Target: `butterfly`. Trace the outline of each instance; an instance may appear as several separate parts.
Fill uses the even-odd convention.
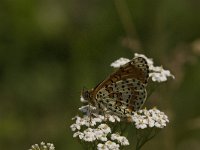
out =
[[[134,58],[129,62],[123,65],[119,68],[113,73],[100,83],[94,88],[90,90],[83,90],[82,93],[82,97],[89,102],[89,103],[97,108],[102,111],[105,112],[111,113],[123,118],[126,117],[136,111],[140,109],[144,103],[146,99],[147,95],[146,87],[148,82],[149,74],[149,68],[146,60],[142,57],[137,57],[135,58]]]

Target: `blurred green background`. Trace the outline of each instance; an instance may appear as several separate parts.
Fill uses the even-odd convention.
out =
[[[156,150],[160,149],[165,150],[197,150],[200,146],[200,60],[200,1],[196,0],[154,0],[150,1],[140,0],[113,0],[109,1],[95,0],[0,0],[0,150],[21,150],[30,148],[31,145],[42,141],[54,143],[57,150],[82,149],[77,140],[72,138],[72,133],[69,127],[72,122],[70,119],[78,113],[78,108],[82,105],[79,99],[81,89],[85,86],[89,88],[93,87],[105,78],[113,69],[108,65],[120,57],[132,58],[135,52],[145,54],[149,57],[154,58],[156,65],[163,65],[165,69],[170,69],[177,78],[162,84],[147,101],[146,107],[156,106],[163,111],[169,116],[170,122],[167,127],[162,130],[161,133],[143,147],[143,150],[151,149]]]

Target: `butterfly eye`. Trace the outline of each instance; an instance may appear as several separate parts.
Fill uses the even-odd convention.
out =
[[[85,88],[82,90],[82,95],[85,100],[89,100],[90,96],[89,90],[88,92]]]
[[[87,98],[91,97],[90,96],[89,92],[87,90],[86,94],[87,92]]]

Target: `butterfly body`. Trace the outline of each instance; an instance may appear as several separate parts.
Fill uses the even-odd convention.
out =
[[[131,61],[126,64],[122,66],[102,82],[95,87],[94,89],[87,91],[83,91],[82,95],[84,99],[88,100],[92,105],[96,107],[100,110],[104,112],[107,112],[112,113],[119,116],[120,117],[125,117],[135,111],[140,109],[144,103],[146,99],[147,94],[146,89],[147,84],[149,75],[149,71],[147,63],[145,59],[141,57],[136,57],[138,58],[133,58]]]

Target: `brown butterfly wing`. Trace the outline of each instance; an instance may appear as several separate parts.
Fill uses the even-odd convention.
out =
[[[113,73],[106,79],[94,88],[94,93],[100,89],[107,86],[120,80],[123,80],[128,78],[140,80],[144,85],[146,85],[148,81],[149,73],[149,68],[147,62],[144,58],[140,57],[136,57],[126,64],[120,67],[117,71]]]
[[[133,59],[128,63],[120,67],[117,71],[112,74],[106,79],[98,85],[94,89],[91,94],[92,94],[93,99],[97,104],[99,108],[105,110],[103,109],[108,110],[122,117],[128,113],[140,109],[146,98],[146,89],[145,89],[148,79],[148,75],[149,71],[147,63],[145,59],[141,57],[138,57]]]

